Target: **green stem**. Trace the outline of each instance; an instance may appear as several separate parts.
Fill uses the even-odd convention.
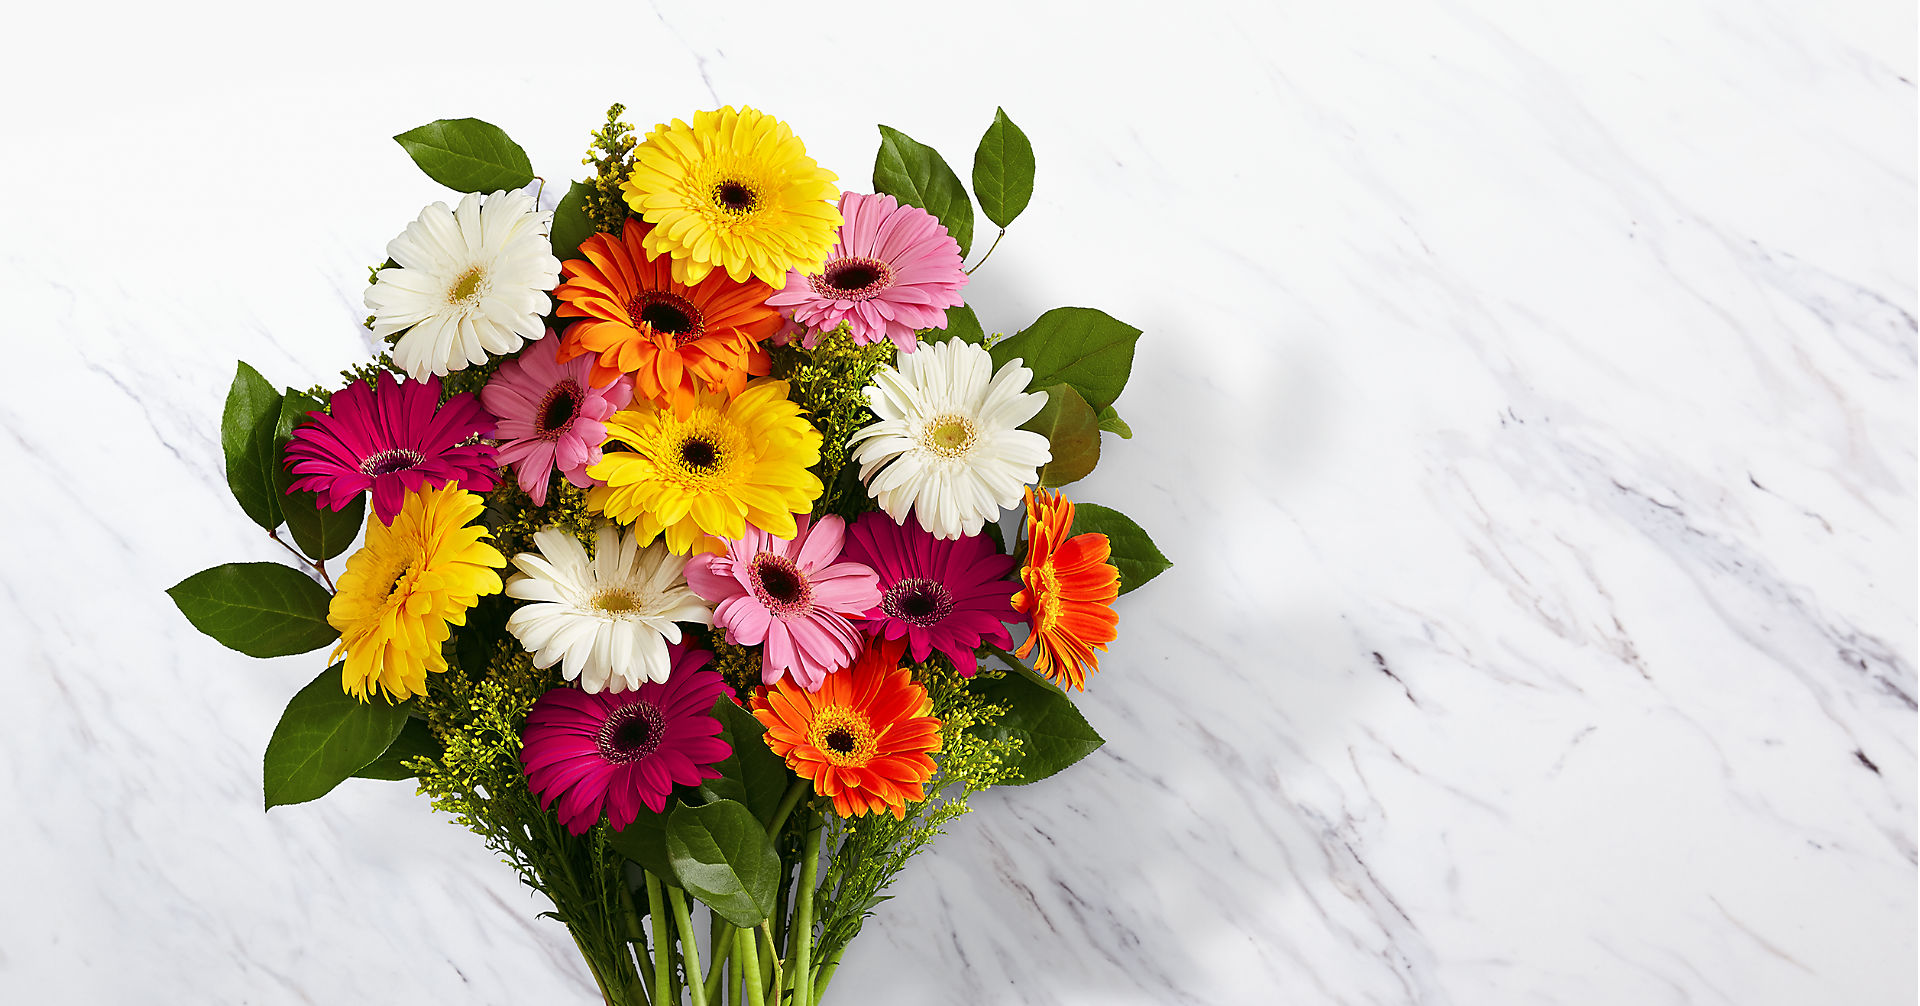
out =
[[[646,872],[646,882],[653,939],[654,961],[654,975],[651,987],[654,1003],[666,1003],[672,1001],[671,992],[672,988],[670,950],[671,938],[665,930],[666,912],[661,881],[650,872]]]
[[[834,951],[823,963],[820,974],[814,985],[813,1002],[816,1006],[823,1001],[824,993],[834,973],[840,964],[840,960],[847,946],[843,944]]]
[[[704,983],[706,997],[710,1003],[721,1003],[722,970],[732,951],[733,941],[731,935],[734,928],[716,913],[711,913],[709,944],[713,958],[708,967]]]
[[[618,881],[620,886],[622,907],[625,919],[631,958],[640,984],[645,988],[647,999],[651,1003],[655,998],[653,978],[646,965],[648,943],[631,887],[625,874],[625,868],[621,866]]]
[[[768,953],[766,962],[753,977],[764,985],[770,981],[777,998],[783,986],[783,967],[779,950],[773,942],[772,926],[763,921],[759,931],[768,938]]]
[[[760,977],[760,966],[757,956],[755,943],[757,937],[752,930],[738,929],[734,933],[735,953],[735,968],[744,979],[747,1006],[764,1006],[765,1000]]]
[[[993,243],[979,261],[972,267],[966,270],[966,274],[970,276],[977,269],[990,257],[993,251],[1004,236],[1006,232],[1005,228],[1001,228]]]
[[[701,977],[702,973],[698,946],[685,897],[679,888],[669,888],[667,892],[681,944],[689,995],[693,1006],[706,1006],[707,998],[704,984]]]
[[[810,780],[800,777],[788,788],[767,827],[768,834],[777,839],[793,808],[810,787]]]
[[[802,867],[798,882],[794,924],[789,936],[791,962],[788,969],[793,990],[792,1006],[810,1006],[812,989],[811,960],[813,919],[812,913],[820,847],[820,823],[814,815],[808,819],[803,847]]]

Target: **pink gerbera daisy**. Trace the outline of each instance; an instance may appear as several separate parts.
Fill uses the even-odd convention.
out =
[[[636,691],[587,693],[567,686],[547,691],[535,702],[522,733],[522,759],[529,788],[546,809],[553,809],[571,834],[583,834],[605,814],[615,831],[633,823],[642,805],[658,814],[675,785],[692,786],[721,774],[711,766],[731,755],[731,746],[717,736],[722,726],[710,711],[727,686],[719,673],[702,669],[713,654],[674,643],[673,668],[665,683],[645,682]]]
[[[790,340],[793,327],[806,332],[802,344],[811,349],[820,334],[846,321],[856,344],[872,344],[890,338],[902,352],[914,352],[917,330],[946,328],[946,309],[964,303],[959,291],[967,281],[958,245],[939,221],[923,209],[898,203],[892,196],[842,193],[839,206],[844,222],[838,233],[839,239],[820,272],[812,276],[790,269],[785,287],[765,302],[783,309],[793,325],[784,336]]]
[[[808,691],[817,690],[828,672],[850,665],[862,650],[861,635],[850,621],[880,602],[880,594],[874,570],[856,562],[837,562],[845,539],[845,521],[830,514],[809,527],[807,517],[798,518],[795,538],[785,541],[748,524],[744,538],[728,542],[725,554],[694,556],[684,571],[691,589],[716,606],[713,624],[726,628],[728,642],[763,646],[762,681],[770,685],[786,674]]]
[[[864,513],[849,532],[844,556],[874,568],[882,594],[876,606],[864,614],[867,634],[894,640],[907,636],[914,662],[924,662],[934,648],[947,655],[961,674],[969,677],[977,670],[976,650],[984,640],[1006,649],[1012,642],[1004,623],[1025,621],[1010,603],[1020,584],[1005,578],[1015,565],[1011,556],[1000,553],[988,539],[977,534],[943,541],[911,521],[898,526],[883,512]]]
[[[294,430],[284,453],[287,470],[302,477],[292,481],[288,491],[314,491],[336,512],[371,487],[375,513],[383,524],[390,524],[401,508],[406,494],[427,485],[438,488],[456,480],[463,489],[484,492],[495,487],[497,470],[494,446],[474,441],[491,434],[495,424],[472,394],[457,394],[442,404],[440,378],[396,381],[390,373],[381,372],[373,389],[358,379],[331,396],[328,412],[309,412],[309,421]]]
[[[594,484],[586,474],[586,467],[600,462],[607,431],[602,422],[629,403],[632,393],[632,379],[622,374],[603,387],[594,387],[588,380],[593,369],[592,357],[580,357],[561,364],[557,359],[561,343],[550,328],[544,337],[501,366],[481,392],[481,404],[498,419],[499,464],[513,466],[519,486],[537,506],[545,506],[551,475],[556,469],[576,487],[586,488]]]

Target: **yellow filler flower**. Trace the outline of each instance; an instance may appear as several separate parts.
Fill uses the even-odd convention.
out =
[[[450,625],[465,625],[466,612],[484,595],[501,592],[503,582],[495,570],[507,564],[503,554],[481,540],[489,536],[485,528],[469,524],[483,509],[482,498],[451,483],[443,488],[426,487],[409,493],[390,527],[369,515],[363,547],[350,556],[329,609],[328,620],[342,634],[332,658],[345,655],[344,690],[366,702],[376,685],[395,703],[425,692],[426,673],[447,670],[441,646],[450,637]]]
[[[632,525],[642,547],[664,532],[669,549],[676,554],[725,552],[724,539],[742,538],[748,523],[777,537],[792,538],[797,530],[793,514],[809,512],[824,486],[809,468],[819,462],[822,437],[788,398],[789,384],[783,380],[759,379],[731,400],[703,391],[686,418],[640,400],[605,421],[609,438],[600,463],[588,467],[587,475],[599,484],[589,491],[588,506],[617,521]]]
[[[697,113],[691,126],[680,120],[657,126],[634,151],[634,166],[622,190],[632,210],[653,226],[643,244],[649,256],[670,255],[674,281],[688,285],[699,283],[712,271],[722,268],[737,283],[754,277],[778,290],[785,285],[789,269],[817,273],[834,247],[842,221],[837,205],[836,175],[818,166],[786,124],[753,108],[727,108]]]

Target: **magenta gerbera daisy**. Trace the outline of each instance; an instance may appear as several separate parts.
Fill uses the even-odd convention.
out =
[[[600,463],[607,430],[602,422],[627,405],[632,395],[632,378],[621,374],[603,387],[594,387],[589,379],[594,368],[592,357],[579,357],[565,363],[557,362],[561,342],[550,328],[544,337],[501,366],[480,394],[481,403],[499,422],[495,436],[500,442],[497,458],[501,466],[512,465],[520,487],[538,507],[545,505],[552,473],[557,469],[574,486],[586,489],[594,483],[585,473],[588,465]]]
[[[844,557],[875,569],[882,595],[875,607],[864,613],[866,633],[892,640],[906,636],[914,662],[925,661],[934,648],[947,655],[961,674],[970,677],[978,667],[975,652],[984,641],[1006,649],[1012,638],[1003,623],[1025,621],[1010,603],[1020,584],[1007,578],[1015,563],[981,534],[943,541],[911,521],[898,526],[884,512],[864,513],[850,530]]]
[[[426,485],[438,488],[456,480],[463,489],[484,492],[494,488],[497,471],[494,446],[475,440],[491,435],[495,424],[472,394],[454,395],[442,404],[440,378],[396,381],[390,373],[381,372],[374,387],[357,380],[331,396],[328,413],[310,412],[309,421],[294,430],[284,453],[287,470],[302,477],[292,481],[288,491],[314,491],[335,512],[371,488],[375,513],[383,524],[391,524],[407,494]]]
[[[785,286],[765,303],[782,308],[794,327],[805,332],[802,344],[811,349],[820,334],[846,322],[856,344],[872,344],[890,338],[902,352],[914,352],[917,330],[946,328],[946,309],[963,303],[960,291],[967,281],[958,244],[937,219],[921,208],[899,204],[892,196],[842,193],[839,208],[844,220],[834,247],[821,270],[812,276],[790,269]]]
[[[713,625],[725,628],[729,643],[763,646],[762,682],[772,684],[786,674],[808,691],[818,690],[827,673],[850,665],[862,650],[862,637],[851,621],[879,603],[880,593],[875,572],[864,564],[838,561],[846,537],[844,519],[830,514],[809,526],[807,517],[797,518],[798,531],[792,540],[780,539],[748,524],[744,538],[728,542],[725,554],[694,556],[684,571],[690,588],[716,606]]]
[[[642,805],[658,814],[675,785],[692,786],[721,774],[711,766],[731,755],[731,746],[718,737],[722,725],[710,714],[715,700],[728,688],[719,673],[701,669],[713,658],[710,652],[674,643],[672,671],[665,682],[646,682],[633,691],[587,693],[567,686],[547,691],[535,702],[522,733],[522,759],[529,788],[546,809],[553,809],[570,834],[583,834],[605,815],[615,831],[634,822]]]

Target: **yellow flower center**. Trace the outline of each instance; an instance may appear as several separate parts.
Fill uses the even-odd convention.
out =
[[[597,610],[613,613],[631,612],[640,606],[633,592],[624,588],[607,588],[595,594],[590,603]]]
[[[877,754],[877,742],[873,728],[865,716],[851,709],[837,706],[816,709],[808,737],[809,742],[834,765],[858,767],[866,764]]]
[[[474,266],[461,275],[450,288],[447,295],[448,304],[463,304],[477,298],[485,278],[484,270],[479,266]]]
[[[1062,586],[1050,562],[1044,566],[1031,567],[1024,571],[1023,577],[1035,599],[1033,617],[1036,635],[1051,632],[1059,618],[1060,607],[1057,603]]]
[[[958,415],[947,415],[932,420],[923,427],[919,440],[923,448],[943,458],[959,457],[969,452],[973,446],[977,433],[974,423],[966,417]]]
[[[668,415],[662,415],[663,436],[658,440],[662,451],[653,459],[665,475],[689,492],[708,492],[730,487],[739,480],[741,466],[751,464],[744,437],[712,409],[697,409],[689,420],[682,422]]]

